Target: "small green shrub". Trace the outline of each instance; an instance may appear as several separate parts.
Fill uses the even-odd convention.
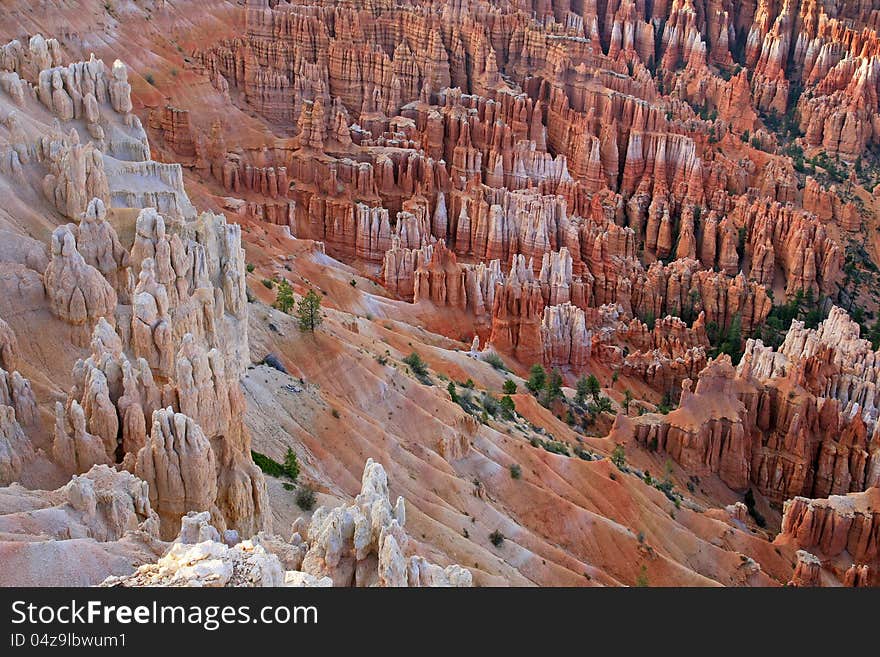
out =
[[[496,370],[504,372],[509,371],[506,365],[499,355],[493,352],[488,352],[482,355],[482,360],[490,365]]]
[[[403,362],[408,365],[412,372],[419,377],[426,377],[428,373],[428,368],[426,364],[416,352],[413,352],[402,360]]]
[[[504,535],[500,530],[496,529],[489,536],[490,540],[495,547],[500,547],[503,543],[506,537]]]
[[[515,394],[517,391],[517,385],[514,381],[510,379],[506,379],[503,384],[502,391],[507,395]]]
[[[506,419],[512,418],[516,410],[515,403],[509,395],[505,395],[500,399],[499,404]]]
[[[265,455],[255,451],[251,452],[254,463],[266,474],[278,478],[286,477],[293,481],[295,481],[299,473],[299,468],[296,456],[292,449],[288,448],[284,464],[280,463]]]
[[[512,479],[520,479],[522,474],[521,466],[517,464],[512,464],[509,469],[510,471],[510,475]]]

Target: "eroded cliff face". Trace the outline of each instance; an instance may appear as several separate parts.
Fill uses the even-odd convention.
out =
[[[12,3],[0,35],[0,155],[0,285],[0,411],[0,482],[50,490],[98,472],[132,473],[146,487],[148,536],[134,546],[112,532],[96,539],[108,555],[131,551],[135,563],[164,559],[120,583],[186,584],[205,560],[225,564],[202,584],[296,584],[539,583],[634,584],[641,563],[660,584],[867,584],[876,580],[876,531],[809,529],[847,525],[846,496],[871,500],[880,478],[874,394],[877,355],[863,332],[875,313],[876,146],[880,136],[877,36],[871,7],[862,3],[672,0],[668,2],[366,3],[207,0],[198,9],[166,3],[55,5],[38,36],[22,3]],[[253,448],[282,460],[288,446],[300,457],[304,477],[335,502],[291,543],[258,532],[299,515],[280,481],[262,475],[250,457]],[[321,291],[325,325],[312,337],[271,306],[282,277],[300,294]],[[561,400],[523,394],[523,378],[535,363],[559,371],[566,387],[593,373],[602,389],[586,403],[564,386]],[[385,463],[397,494],[406,494],[428,547],[404,536],[402,505],[393,506],[378,470],[356,485],[370,456]],[[774,550],[752,515],[731,504],[750,488],[779,536]],[[618,441],[628,449],[620,484],[605,471]],[[427,361],[428,373],[413,379],[401,359],[415,350]],[[527,494],[506,475],[522,462]],[[509,394],[517,410],[499,412],[493,397]],[[468,570],[433,567],[416,552],[440,563],[466,562]],[[487,545],[490,533],[504,528],[509,543]],[[541,499],[559,522],[530,511]],[[654,485],[669,459],[669,490]],[[81,35],[109,34],[100,44]]]
[[[231,146],[222,120],[198,128],[183,108],[157,109],[154,126],[174,158],[186,162],[194,149],[197,169],[238,200],[224,199],[242,215],[289,227],[296,237],[322,240],[330,255],[359,261],[401,299],[466,310],[486,341],[526,364],[584,367],[597,327],[568,309],[544,310],[568,302],[584,310],[617,303],[623,320],[704,315],[704,322],[723,332],[735,321],[747,336],[763,323],[773,302],[767,293],[835,295],[843,278],[844,246],[822,223],[831,219],[858,231],[860,210],[811,177],[803,193],[791,164],[760,117],[787,112],[792,79],[797,87],[841,17],[814,20],[825,8],[714,6],[709,10],[685,1],[646,9],[634,3],[581,10],[550,5],[528,10],[485,3],[466,8],[450,2],[439,13],[418,4],[396,8],[378,1],[358,11],[329,2],[317,6],[253,1],[236,18],[236,36],[196,49],[197,70],[227,100],[294,136],[255,147]],[[650,370],[677,388],[684,372],[704,364],[696,353],[680,364],[644,352],[632,372]],[[523,290],[525,267],[542,283],[543,305]],[[833,199],[830,212],[816,212],[821,198]]]
[[[3,508],[10,534],[29,536],[35,562],[21,565],[38,583],[37,561],[48,554],[47,537],[96,539],[99,548],[65,541],[58,551],[71,550],[45,581],[56,581],[76,563],[76,554],[104,550],[107,565],[130,549],[135,560],[144,549],[119,545],[125,531],[141,523],[125,520],[122,509],[102,510],[101,504],[117,505],[117,480],[137,489],[134,510],[150,522],[141,530],[153,538],[170,538],[178,533],[180,517],[190,510],[209,510],[214,524],[250,535],[270,525],[265,479],[250,457],[250,439],[242,419],[244,403],[239,381],[249,361],[244,258],[239,227],[212,213],[197,215],[184,192],[180,167],[150,161],[146,134],[132,110],[126,66],[117,60],[111,71],[98,59],[61,66],[58,42],[36,36],[24,47],[16,41],[4,47],[2,104],[7,129],[6,153],[12,165],[1,180],[11,200],[3,219],[5,229],[31,225],[33,235],[44,234],[47,244],[19,234],[11,239],[25,250],[22,263],[3,261],[3,313],[0,382],[0,479],[4,485],[20,481],[37,486],[73,476],[70,484],[48,497],[82,514],[86,529],[64,528],[62,519],[49,532],[31,531]],[[46,224],[18,211],[18,202],[39,203],[42,198],[49,223],[53,209],[64,221],[48,234]],[[12,505],[29,494],[19,486],[4,493]],[[41,380],[36,395],[31,381],[18,367]],[[28,559],[27,551],[9,547],[15,559]],[[49,359],[31,360],[38,349]],[[105,528],[102,520],[123,525]]]
[[[842,309],[835,307],[817,329],[805,329],[803,323],[795,320],[778,352],[756,340],[747,341],[745,353],[735,371],[726,356],[717,359],[699,373],[693,393],[690,380],[683,385],[680,408],[666,416],[639,420],[637,439],[663,447],[671,440],[669,432],[689,434],[686,444],[698,450],[691,467],[707,466],[733,488],[745,489],[751,482],[767,497],[779,503],[795,496],[820,497],[864,490],[879,486],[880,450],[875,439],[878,413],[874,400],[874,365],[877,355],[868,341],[858,338],[859,328]],[[724,465],[718,458],[733,449],[734,462]],[[719,441],[715,436],[714,423],[719,420],[724,424]],[[712,414],[711,419],[694,415],[694,411]],[[679,460],[677,446],[667,450]]]

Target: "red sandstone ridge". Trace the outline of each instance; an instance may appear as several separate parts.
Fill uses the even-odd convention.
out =
[[[211,0],[199,3],[52,3],[41,18],[24,2],[6,2],[0,29],[0,382],[0,525],[3,584],[56,583],[181,583],[195,538],[209,541],[221,564],[265,568],[264,582],[316,584],[634,585],[645,571],[652,585],[877,585],[880,452],[878,417],[880,241],[876,237],[880,175],[880,52],[872,3],[700,0],[513,3],[494,2]],[[250,450],[281,462],[290,448],[324,510],[306,513],[282,480],[259,470]],[[322,300],[323,323],[312,334],[284,311],[282,280],[297,301],[311,290]],[[55,546],[61,556],[42,575],[36,567]],[[489,540],[497,530],[506,536],[503,550]]]

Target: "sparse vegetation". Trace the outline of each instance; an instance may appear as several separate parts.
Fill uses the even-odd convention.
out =
[[[611,456],[611,461],[618,469],[622,470],[626,467],[625,450],[623,444],[617,444],[614,449]]]
[[[529,371],[529,378],[526,383],[526,387],[533,395],[537,395],[545,387],[547,379],[546,371],[544,369],[540,364],[534,364]]]
[[[300,330],[304,332],[314,332],[319,325],[323,322],[323,317],[321,311],[321,297],[314,292],[311,288],[308,293],[302,298],[297,306],[297,316]]]
[[[547,379],[544,399],[543,403],[548,406],[557,399],[564,398],[562,388],[563,380],[561,374],[558,369],[554,368]]]
[[[588,410],[594,416],[607,412],[612,412],[613,408],[611,400],[607,397],[603,396],[599,396],[597,400],[589,405]]]
[[[709,322],[706,327],[707,336],[712,347],[710,354],[713,358],[721,354],[726,354],[730,356],[731,360],[734,365],[738,364],[743,352],[742,345],[742,320],[741,315],[737,313],[725,328],[719,328],[715,322]]]
[[[792,321],[796,319],[802,319],[808,328],[816,328],[826,315],[821,305],[814,298],[812,292],[799,290],[793,297],[783,304],[773,306],[769,314],[760,329],[760,336],[765,345],[771,346],[776,350],[781,345]]]
[[[417,352],[413,352],[403,359],[403,362],[408,365],[413,374],[420,378],[427,377],[428,373],[428,368],[426,363],[421,358]]]
[[[296,455],[291,448],[288,448],[285,456],[284,463],[280,463],[269,457],[261,453],[252,450],[251,453],[254,463],[266,474],[278,478],[286,478],[295,482],[299,474],[299,467]]]
[[[515,403],[513,399],[508,395],[506,395],[501,397],[499,404],[502,410],[505,419],[509,419],[513,418],[516,410]]]
[[[482,360],[491,365],[495,369],[499,371],[505,372],[509,371],[507,366],[499,355],[493,352],[487,352],[482,355]]]
[[[489,537],[492,544],[496,547],[500,547],[503,543],[506,537],[504,535],[500,530],[496,529],[491,533]]]
[[[278,287],[276,291],[276,297],[274,307],[284,313],[290,313],[291,309],[294,307],[295,301],[292,288],[286,279],[282,279],[278,284]]]
[[[512,464],[509,469],[511,478],[517,480],[521,478],[522,473],[521,466],[517,464]]]
[[[285,455],[283,467],[286,476],[295,482],[298,477],[300,470],[296,454],[289,446]]]
[[[575,403],[579,405],[584,405],[587,396],[590,392],[590,386],[588,378],[582,375],[577,381],[575,389],[576,393],[574,399]]]
[[[296,503],[299,508],[305,511],[309,511],[313,509],[316,502],[316,494],[313,488],[307,485],[301,485],[298,489],[296,495]]]
[[[657,412],[664,415],[672,411],[676,406],[674,401],[673,394],[671,390],[666,390],[660,403],[657,407]]]
[[[507,395],[515,394],[517,391],[517,384],[510,379],[506,379],[502,386],[502,391]]]

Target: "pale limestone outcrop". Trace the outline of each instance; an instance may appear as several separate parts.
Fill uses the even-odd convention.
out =
[[[174,353],[173,337],[167,288],[157,281],[156,262],[151,258],[145,258],[141,264],[141,270],[134,290],[131,334],[132,350],[136,357],[145,359],[150,367],[163,376],[169,376],[172,370]]]
[[[99,271],[87,263],[77,249],[75,233],[69,225],[58,227],[52,234],[52,258],[44,275],[44,284],[51,310],[58,318],[75,325],[93,325],[101,316],[112,320],[116,307],[117,297],[113,288]]]
[[[10,371],[15,369],[18,346],[16,337],[14,332],[8,324],[0,317],[0,367]]]
[[[64,486],[54,491],[28,491],[16,483],[8,488],[0,488],[0,495],[4,508],[14,507],[16,511],[0,514],[0,534],[19,536],[21,541],[35,541],[54,540],[63,542],[69,539],[90,538],[100,542],[118,541],[129,531],[140,531],[154,538],[158,536],[158,519],[150,504],[147,484],[128,472],[120,472],[104,465],[96,465],[83,475],[75,476]],[[19,501],[13,505],[10,498],[18,496]]]
[[[586,319],[584,311],[568,302],[545,307],[541,327],[541,336],[544,352],[544,362],[553,366],[571,366],[575,368],[581,368],[588,364],[592,345],[592,336],[586,325]]]
[[[132,298],[131,326],[121,325],[118,334],[104,318],[97,320],[92,340],[92,354],[74,366],[74,385],[65,404],[58,408],[53,454],[57,463],[68,472],[83,472],[96,463],[121,463],[125,468],[143,473],[153,484],[157,475],[139,455],[151,444],[146,437],[158,410],[190,416],[191,427],[178,436],[173,432],[174,422],[166,423],[182,445],[194,442],[197,459],[214,488],[204,488],[194,499],[181,499],[172,481],[155,500],[163,520],[163,535],[172,535],[183,512],[203,507],[213,511],[216,525],[253,535],[269,522],[264,478],[250,458],[250,441],[242,422],[244,400],[237,382],[248,360],[246,327],[247,307],[244,285],[244,264],[239,227],[228,225],[222,217],[206,214],[191,223],[172,223],[172,232],[166,233],[166,218],[149,208],[137,217],[135,241],[129,261],[118,249],[107,269],[123,282],[128,274],[127,261],[140,270]],[[98,199],[89,206],[97,224],[103,210]],[[103,235],[105,244],[115,244],[114,234]],[[154,376],[165,381],[164,390],[155,384]],[[90,222],[69,229],[81,232]]]
[[[101,272],[115,290],[119,303],[128,305],[132,286],[129,267],[129,255],[120,242],[115,230],[107,220],[107,209],[102,199],[94,198],[89,202],[88,206],[75,230],[77,249],[87,264]]]
[[[309,546],[302,563],[302,571],[317,577],[330,577],[335,586],[471,586],[471,574],[460,566],[438,567],[417,556],[405,557],[409,547],[409,539],[403,529],[405,522],[405,507],[402,497],[392,506],[389,498],[387,477],[381,465],[368,458],[363,474],[361,491],[352,504],[327,510],[322,507],[315,511],[306,538]]]
[[[136,222],[136,234],[131,253],[131,270],[139,272],[134,294],[132,328],[134,350],[167,376],[173,367],[173,359],[183,335],[190,333],[209,348],[219,348],[225,357],[229,376],[241,376],[249,360],[247,345],[247,307],[244,254],[241,248],[241,226],[227,223],[222,215],[202,214],[193,222],[169,225],[165,217],[151,207],[139,212]]]
[[[180,412],[194,419],[208,436],[226,434],[232,419],[232,407],[235,402],[231,397],[234,393],[230,386],[230,382],[226,375],[223,355],[216,349],[207,350],[188,332],[182,340],[175,364],[175,373],[177,401]]]
[[[66,403],[56,405],[56,429],[53,453],[59,465],[68,472],[82,472],[89,469],[93,463],[116,462],[120,455],[135,454],[146,443],[146,421],[161,404],[161,392],[153,379],[152,371],[145,360],[129,360],[124,352],[122,341],[112,326],[102,318],[96,325],[92,334],[91,353],[86,359],[77,361],[73,369],[74,387],[69,391]]]
[[[59,66],[63,58],[61,46],[56,38],[46,38],[39,34],[34,34],[28,41],[26,46],[16,39],[0,47],[0,69],[17,72],[23,79],[35,81],[40,71],[55,66]]]
[[[92,142],[80,144],[78,133],[73,129],[66,135],[59,131],[52,137],[43,138],[40,149],[42,159],[49,171],[43,179],[42,186],[44,194],[61,214],[69,219],[78,220],[87,209],[89,201],[94,198],[98,198],[105,202],[110,201],[110,188],[101,151]]]
[[[100,585],[106,587],[124,586],[128,587],[151,586],[186,587],[273,587],[285,585],[285,573],[278,558],[264,549],[259,543],[245,541],[231,547],[217,541],[205,541],[194,544],[174,543],[169,550],[157,563],[142,565],[133,575],[108,578]]]
[[[148,442],[137,454],[134,473],[150,485],[150,500],[160,519],[161,535],[169,540],[178,533],[180,517],[190,510],[209,510],[215,522],[225,527],[225,521],[215,505],[217,494],[217,478],[216,459],[210,443],[197,423],[182,413],[175,413],[171,408],[155,410],[152,420],[152,428]]]
[[[34,455],[33,447],[16,418],[15,410],[10,406],[0,404],[0,484],[5,485],[17,480],[20,476],[23,467]]]
[[[25,378],[17,371],[8,372],[0,367],[0,406],[6,406],[14,409],[18,422],[25,426],[32,425],[37,421],[37,403],[29,380]]]
[[[131,87],[127,79],[127,69],[124,63],[119,60],[115,60],[112,69],[112,79],[108,81],[108,89],[111,105],[116,112],[122,114],[127,114],[131,112],[132,108],[132,104],[130,96],[131,91]]]
[[[301,517],[294,524],[290,541],[262,531],[247,541],[238,542],[236,532],[221,532],[210,523],[214,513],[191,511],[181,518],[180,532],[166,553],[155,563],[142,566],[132,575],[105,579],[103,586],[386,586],[472,586],[472,573],[456,565],[442,568],[417,555],[406,556],[410,551],[409,539],[402,528],[405,521],[404,502],[400,497],[392,508],[388,495],[387,479],[383,467],[369,458],[365,467],[361,491],[352,505],[345,505],[329,510],[321,507],[315,511],[307,530]]]
[[[56,402],[55,411],[56,421],[52,453],[54,461],[66,472],[81,473],[89,470],[96,464],[112,464],[113,460],[108,454],[101,437],[88,432],[86,415],[80,403],[73,399],[66,408],[60,402]]]

